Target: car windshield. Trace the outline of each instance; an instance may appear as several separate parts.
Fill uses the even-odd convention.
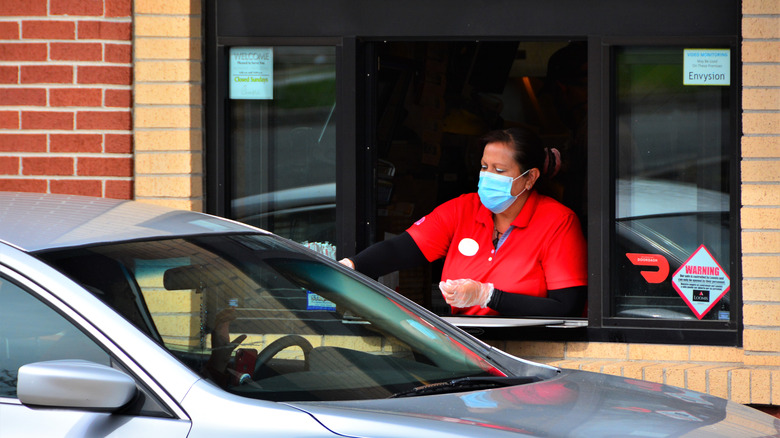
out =
[[[392,397],[429,384],[467,377],[504,376],[502,372],[463,344],[473,342],[434,322],[403,299],[305,249],[273,236],[261,234],[228,234],[120,243],[47,252],[37,255],[75,280],[171,352],[193,370],[233,393],[248,397],[277,401],[348,400]]]

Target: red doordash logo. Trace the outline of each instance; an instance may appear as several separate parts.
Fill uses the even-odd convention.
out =
[[[627,257],[632,264],[639,266],[645,266],[656,267],[657,271],[641,271],[640,273],[648,283],[662,283],[667,277],[670,270],[668,261],[664,256],[656,254],[625,253]]]

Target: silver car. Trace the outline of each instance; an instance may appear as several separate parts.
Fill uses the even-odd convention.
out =
[[[0,437],[238,437],[261,436],[317,437],[426,437],[529,436],[548,437],[665,436],[708,437],[769,436],[780,434],[780,420],[724,399],[669,386],[587,372],[564,370],[516,358],[487,345],[386,288],[302,246],[246,225],[206,215],[127,201],[29,194],[0,193]]]

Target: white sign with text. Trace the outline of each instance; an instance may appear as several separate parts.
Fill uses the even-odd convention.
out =
[[[683,84],[691,86],[694,85],[703,86],[726,86],[730,85],[730,74],[731,66],[729,49],[684,49],[684,67]]]
[[[230,99],[243,99],[266,100],[273,99],[273,49],[269,47],[234,47],[230,49],[229,64],[229,93]]]

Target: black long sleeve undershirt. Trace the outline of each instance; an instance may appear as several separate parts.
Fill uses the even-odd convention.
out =
[[[550,290],[547,297],[537,297],[495,290],[487,306],[505,316],[581,316],[587,298],[587,286]],[[421,265],[428,261],[409,234],[405,232],[390,239],[372,245],[351,258],[356,270],[370,277],[375,278],[388,273]]]
[[[495,289],[487,306],[505,316],[562,316],[577,317],[582,315],[587,295],[587,285],[568,288],[548,290],[548,297],[538,297],[506,292]]]
[[[428,261],[407,231],[403,233],[381,242],[376,243],[349,259],[353,261],[356,270],[370,277],[375,278],[389,273],[422,265]]]

